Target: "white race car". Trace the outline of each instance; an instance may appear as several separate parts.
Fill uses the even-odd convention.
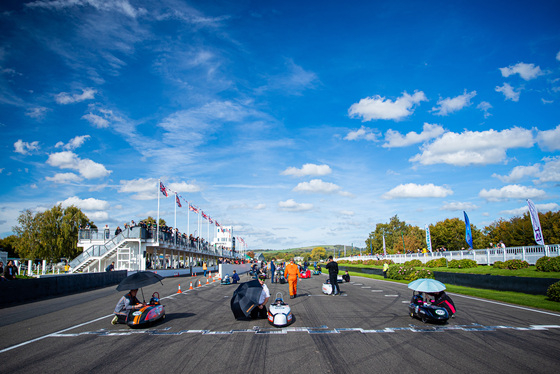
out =
[[[283,297],[282,293],[278,292],[275,300],[270,306],[268,310],[268,319],[269,323],[276,327],[283,327],[287,326],[292,323],[294,319],[291,310],[290,306],[283,301]]]
[[[332,294],[332,286],[330,283],[329,279],[328,278],[324,284],[323,282],[322,288],[322,292],[326,294]],[[337,278],[337,283],[342,283],[345,281],[341,278],[343,277],[339,275]]]

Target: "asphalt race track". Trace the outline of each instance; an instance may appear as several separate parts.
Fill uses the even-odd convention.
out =
[[[150,328],[133,330],[124,325],[111,325],[112,310],[122,294],[112,287],[0,309],[0,373],[82,373],[86,372],[127,373],[282,373],[298,371],[320,373],[364,373],[368,372],[405,373],[429,372],[434,373],[460,372],[481,373],[557,373],[560,367],[560,314],[451,294],[459,312],[445,325],[425,324],[408,316],[407,305],[412,294],[406,285],[352,276],[352,282],[341,284],[342,296],[328,296],[320,293],[324,275],[298,281],[298,298],[290,300],[287,285],[269,284],[272,300],[280,290],[291,307],[296,320],[291,326],[281,329],[270,326],[266,320],[235,321],[228,304],[236,285],[222,285],[216,281],[196,288],[198,278],[166,278],[163,283],[143,288],[146,301],[155,290],[160,293],[167,315],[165,320]],[[179,283],[184,293],[176,294]],[[195,290],[188,290],[191,281]]]

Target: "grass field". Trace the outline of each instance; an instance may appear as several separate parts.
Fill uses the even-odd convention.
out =
[[[467,287],[451,285],[446,285],[447,291],[455,293],[504,302],[513,304],[526,306],[546,310],[560,312],[560,303],[554,301],[548,300],[545,295],[534,295],[522,293],[506,291],[499,291],[484,289],[479,289]],[[388,279],[384,279],[383,276],[354,272],[349,271],[350,276],[359,276],[406,284],[410,281],[403,281]],[[517,275],[520,270],[505,270],[507,273],[497,274],[493,273],[493,275],[502,275],[506,276]],[[473,269],[451,269],[443,268],[450,271],[455,271],[465,273],[475,273],[467,271]],[[364,267],[366,266],[354,265],[343,264],[346,267]],[[525,276],[534,276],[535,273],[546,274],[546,273],[536,272],[533,268],[533,273]],[[488,272],[478,272],[475,274],[491,274]],[[558,278],[560,278],[560,273],[553,273]],[[435,268],[430,270],[438,271],[442,268]],[[373,268],[381,268],[376,266],[367,266]],[[488,271],[491,267],[485,267]],[[503,271],[504,269],[494,269]]]

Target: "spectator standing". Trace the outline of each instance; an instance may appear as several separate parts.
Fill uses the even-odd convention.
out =
[[[276,267],[274,263],[274,260],[271,260],[270,263],[270,271],[271,283],[275,283],[275,275]]]
[[[14,265],[13,260],[8,260],[8,262],[6,266],[3,271],[3,277],[7,280],[15,280],[18,273],[17,267]]]
[[[233,270],[232,280],[232,284],[236,284],[240,281],[240,277],[239,276],[236,272],[236,270]]]
[[[259,299],[259,305],[255,307],[251,310],[251,318],[254,319],[258,318],[261,319],[267,319],[267,310],[266,305],[270,297],[270,293],[268,288],[265,283],[266,275],[260,274],[258,277],[259,282],[262,286],[262,290]]]
[[[384,278],[387,278],[387,272],[389,268],[389,266],[387,262],[385,262],[383,266],[383,272]]]
[[[337,279],[338,275],[338,271],[339,271],[337,262],[333,260],[333,256],[329,256],[328,261],[326,267],[329,272],[329,277],[330,283],[332,287],[332,295],[337,295],[341,294]]]
[[[203,262],[203,265],[202,265],[204,277],[206,277],[207,273],[207,266],[206,262]]]

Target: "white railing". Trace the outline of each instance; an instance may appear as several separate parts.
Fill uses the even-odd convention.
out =
[[[336,260],[346,260],[350,261],[363,260],[374,260],[389,259],[396,263],[402,263],[412,260],[417,259],[425,263],[431,260],[445,257],[448,261],[453,260],[469,259],[474,260],[481,265],[491,265],[497,261],[505,261],[513,259],[517,259],[526,261],[533,266],[538,259],[544,256],[555,257],[560,255],[560,244],[553,245],[539,246],[528,246],[484,249],[455,251],[434,252],[425,254],[421,253],[388,255],[384,257],[383,255],[373,255],[341,257]]]

